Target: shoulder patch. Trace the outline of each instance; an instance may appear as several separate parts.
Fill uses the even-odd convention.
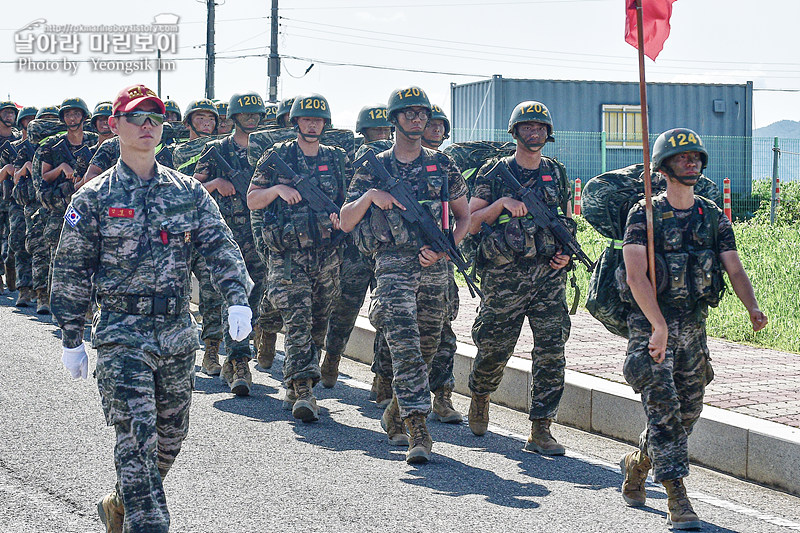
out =
[[[75,228],[78,223],[82,217],[80,213],[76,210],[72,204],[70,204],[67,209],[64,216],[65,221],[72,227]]]

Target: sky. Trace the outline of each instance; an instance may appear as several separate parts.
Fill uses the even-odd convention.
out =
[[[506,78],[625,81],[639,81],[637,51],[624,41],[624,0],[279,0],[281,75],[278,88],[279,98],[314,92],[324,95],[330,102],[335,127],[354,128],[357,112],[366,104],[385,103],[393,89],[414,84],[424,88],[433,102],[450,112],[450,84],[478,81],[499,74]],[[113,2],[43,0],[25,2],[5,11],[0,27],[0,98],[9,98],[23,105],[51,105],[73,96],[83,97],[91,107],[102,100],[112,100],[121,88],[141,82],[157,90],[156,70],[145,70],[127,74],[101,69],[112,61],[126,61],[152,66],[154,52],[104,53],[100,47],[103,37],[97,30],[81,33],[62,27],[44,37],[43,25],[147,25],[166,12],[179,17],[173,50],[161,55],[175,70],[162,73],[162,98],[173,98],[182,108],[205,93],[206,0],[139,0],[122,10]],[[785,119],[800,121],[800,49],[797,45],[796,24],[800,17],[800,3],[796,0],[677,0],[673,5],[672,32],[656,62],[645,59],[647,82],[754,83],[754,129]],[[270,0],[222,0],[216,4],[216,70],[215,97],[227,101],[232,94],[255,90],[267,99],[267,68],[270,40]],[[31,34],[35,54],[20,53]],[[124,32],[142,38],[140,29],[116,33],[125,48]],[[43,26],[20,32],[37,19]],[[39,51],[53,45],[59,47],[53,52]],[[78,70],[65,71],[65,61]],[[68,45],[79,43],[77,52]]]

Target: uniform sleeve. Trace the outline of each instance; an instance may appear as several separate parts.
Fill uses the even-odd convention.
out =
[[[479,169],[475,179],[475,186],[472,197],[481,199],[491,204],[495,200],[492,196],[492,185],[491,187],[492,180],[486,177],[487,173],[492,169],[496,161],[492,160],[487,162]]]
[[[210,159],[202,162],[199,158],[193,170],[193,174],[201,173],[204,174],[209,174],[209,179],[213,179],[214,176],[210,175],[211,168],[211,164]],[[203,149],[201,153],[201,159],[211,148],[212,143],[208,143]]]
[[[375,178],[363,167],[358,170],[355,173],[348,189],[345,201],[347,203],[357,200],[370,189],[376,187]]]
[[[194,244],[199,253],[205,258],[212,276],[228,305],[248,305],[248,295],[252,289],[253,283],[247,272],[245,263],[240,250],[233,237],[231,230],[224,221],[216,203],[200,183],[193,180],[193,184],[200,224],[196,236]]]
[[[72,348],[79,346],[83,341],[83,336],[86,312],[89,308],[92,284],[91,279],[99,264],[100,244],[99,221],[95,203],[95,192],[88,190],[79,190],[73,197],[70,206],[67,210],[59,242],[56,250],[53,264],[51,294],[51,311],[62,331],[62,342],[65,347]]]
[[[449,193],[450,200],[454,200],[467,195],[467,188],[466,183],[456,163],[449,155],[441,153],[440,155],[442,159],[441,164],[448,177]]]
[[[720,211],[718,227],[718,247],[719,253],[737,250],[735,236],[731,223],[727,216]]]
[[[102,143],[90,161],[90,165],[95,165],[104,171],[112,167],[115,163],[117,158],[119,157],[118,150],[115,150],[113,138]],[[114,157],[115,153],[117,157]]]
[[[646,220],[644,206],[638,203],[633,206],[629,212],[626,224],[623,242],[623,246],[627,244],[637,244],[647,246],[647,240]]]

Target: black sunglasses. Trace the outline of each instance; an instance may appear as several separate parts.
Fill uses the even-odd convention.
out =
[[[166,116],[163,114],[145,111],[132,111],[134,112],[120,113],[116,116],[125,118],[130,123],[137,126],[141,126],[149,119],[152,126],[157,126],[162,125],[165,120]]]

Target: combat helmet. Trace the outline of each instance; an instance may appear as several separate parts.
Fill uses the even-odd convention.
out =
[[[548,109],[543,103],[536,101],[525,101],[518,104],[511,113],[508,126],[508,133],[514,134],[515,127],[518,123],[527,122],[537,122],[545,124],[548,129],[548,134],[546,142],[554,142],[553,131],[553,123],[551,115]]]
[[[182,113],[180,108],[176,102],[172,100],[164,100],[165,109],[165,113],[173,112],[177,114],[179,122],[182,118]]]
[[[705,169],[708,163],[709,156],[700,136],[692,130],[687,128],[675,128],[666,131],[659,135],[655,141],[653,146],[652,157],[652,164],[653,170],[657,170],[661,168],[665,160],[674,155],[686,152],[699,152],[701,157],[702,163],[701,173]]]
[[[30,117],[35,118],[38,112],[37,108],[32,106],[26,106],[21,109],[18,113],[16,123],[18,127],[22,127],[21,122],[24,119]]]
[[[0,111],[7,109],[13,109],[15,113],[15,117],[13,122],[11,124],[7,124],[8,127],[12,126],[18,120],[19,109],[15,103],[11,101],[2,101],[0,104]]]
[[[432,110],[432,114],[430,120],[438,119],[443,120],[445,129],[445,133],[443,139],[448,139],[451,128],[450,122],[447,116],[444,112],[439,106],[435,104],[431,106]]]
[[[36,119],[40,119],[46,116],[50,115],[58,117],[59,113],[59,106],[54,105],[52,106],[45,106],[39,109],[36,115]]]
[[[188,125],[190,124],[190,118],[191,114],[197,111],[207,111],[212,113],[216,118],[217,124],[219,120],[219,113],[214,103],[208,99],[199,99],[201,100],[191,101],[187,107],[185,115],[183,118],[183,122]]]
[[[393,127],[393,126],[389,121],[387,107],[382,104],[365,105],[358,113],[356,124],[356,132],[363,135],[366,128]]]
[[[59,108],[58,114],[61,121],[64,122],[64,113],[70,109],[80,109],[84,114],[84,120],[92,118],[92,114],[89,110],[88,106],[82,98],[76,97],[68,98],[64,100]]]
[[[410,107],[423,107],[431,111],[432,107],[426,93],[420,88],[416,86],[409,86],[411,87],[399,88],[392,92],[388,100],[387,109],[389,121],[396,124],[396,115],[400,110]]]
[[[277,119],[278,104],[265,104],[265,115],[262,120],[266,121],[275,122]]]
[[[228,104],[227,102],[219,101],[215,101],[214,104],[218,112],[218,116],[221,118],[222,117],[227,117],[228,115]]]
[[[96,119],[103,116],[108,117],[112,116],[112,108],[113,104],[110,102],[101,102],[96,105],[93,112],[91,119],[91,125],[96,128]]]
[[[276,120],[279,126],[281,124],[281,118],[289,114],[291,110],[295,97],[282,99],[277,108],[276,115]]]
[[[247,92],[249,93],[233,94],[227,106],[227,115],[229,118],[238,113],[254,113],[263,114],[267,112],[262,98],[256,92]]]
[[[331,114],[328,102],[322,95],[314,93],[307,95],[297,96],[294,100],[289,113],[289,117],[292,123],[296,124],[295,119],[301,117],[308,117],[323,118],[327,127],[331,122]]]

